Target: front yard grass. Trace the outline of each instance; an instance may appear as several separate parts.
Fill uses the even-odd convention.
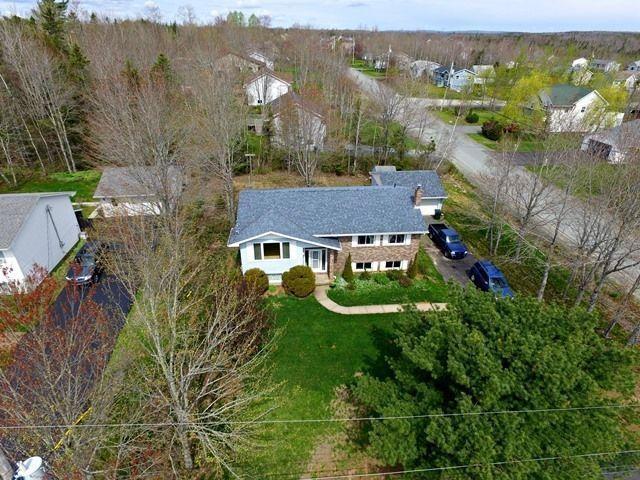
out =
[[[19,181],[17,186],[7,184],[0,181],[0,193],[22,193],[45,192],[75,191],[76,193],[72,200],[78,202],[91,201],[101,175],[98,170],[84,170],[71,173],[67,172],[53,172],[46,175],[37,174],[24,178]]]
[[[387,346],[392,323],[398,316],[394,314],[368,315],[341,315],[330,312],[320,305],[313,296],[303,299],[283,296],[269,298],[269,307],[274,313],[274,328],[279,332],[274,352],[270,360],[273,382],[281,385],[276,398],[276,407],[267,418],[271,420],[282,419],[293,419],[332,418],[332,412],[330,406],[336,386],[351,383],[358,372],[379,372],[384,367],[376,363],[381,350]],[[242,478],[269,478],[273,475],[300,478],[300,473],[306,471],[314,447],[322,437],[337,432],[342,425],[320,422],[293,424],[265,424],[261,441],[262,448],[255,448],[244,460],[240,467]]]

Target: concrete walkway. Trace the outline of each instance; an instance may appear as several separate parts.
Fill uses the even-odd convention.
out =
[[[327,309],[335,313],[349,315],[375,314],[388,313],[397,313],[403,311],[403,304],[397,304],[377,305],[355,306],[348,307],[337,304],[328,297],[327,292],[330,286],[319,286],[315,289],[314,294],[318,302]],[[448,304],[444,303],[438,303],[420,302],[414,304],[418,311],[422,311],[445,310]]]

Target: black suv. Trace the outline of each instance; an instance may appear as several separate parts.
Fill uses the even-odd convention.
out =
[[[76,255],[70,267],[66,276],[66,281],[79,285],[86,285],[98,282],[103,269],[102,266],[102,259],[106,246],[98,242],[87,242],[79,251]]]

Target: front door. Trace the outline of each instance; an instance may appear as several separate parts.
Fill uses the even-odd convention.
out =
[[[308,249],[306,258],[307,260],[307,265],[315,272],[324,272],[326,269],[326,249]]]

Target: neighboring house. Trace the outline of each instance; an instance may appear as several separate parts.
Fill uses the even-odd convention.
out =
[[[398,186],[407,187],[415,191],[420,187],[421,197],[417,205],[423,216],[432,216],[437,214],[442,211],[443,205],[447,195],[439,176],[435,171],[429,170],[401,171],[396,171],[395,166],[375,166],[370,173],[371,183],[375,186]]]
[[[443,66],[436,62],[425,60],[416,60],[410,64],[409,68],[410,74],[412,78],[417,79],[425,77],[432,78],[433,71],[438,68]]]
[[[108,167],[103,170],[101,177],[93,196],[100,204],[94,215],[106,217],[148,215],[156,215],[162,212],[163,208],[174,205],[183,187],[183,176],[177,167],[162,168],[150,166],[138,166],[136,167]]]
[[[625,88],[629,93],[634,92],[640,84],[640,71],[631,71],[627,70],[622,72],[617,72],[614,78],[613,85]]]
[[[323,150],[327,130],[323,108],[292,91],[273,101],[270,105],[273,113],[274,141],[282,145],[290,143],[301,145],[306,145],[313,150]]]
[[[386,70],[388,66],[388,61],[389,57],[386,55],[379,55],[375,57],[373,61],[373,65],[374,69],[379,71]]]
[[[414,59],[407,54],[403,52],[397,52],[392,54],[392,58],[393,64],[401,71],[409,71],[411,65]]]
[[[270,70],[274,70],[274,63],[273,59],[263,53],[254,50],[248,53],[248,57],[255,61],[260,63],[263,66]]]
[[[473,65],[471,70],[476,76],[474,80],[476,84],[484,84],[494,79],[496,74],[495,69],[493,65]]]
[[[627,70],[630,71],[635,72],[639,72],[640,70],[640,60],[630,63],[627,67]]]
[[[450,70],[449,67],[442,66],[435,68],[432,72],[432,81],[436,86],[441,87],[447,87],[449,84]],[[452,66],[451,71],[455,71]]]
[[[291,88],[291,82],[281,76],[270,70],[262,70],[247,81],[244,85],[248,101],[249,106],[265,105],[270,103],[281,96],[289,92]]]
[[[583,69],[574,70],[570,72],[570,77],[573,84],[578,86],[581,85],[587,85],[591,80],[593,76],[593,72],[586,68],[581,68]]]
[[[589,60],[583,57],[581,57],[572,61],[571,70],[576,71],[581,69],[585,69],[587,68],[589,64]]]
[[[266,67],[265,63],[259,60],[252,58],[251,56],[233,52],[230,52],[223,55],[214,61],[214,70],[227,72],[238,71],[243,72],[256,73],[261,69]]]
[[[460,69],[462,70],[457,70],[452,73],[449,78],[449,88],[455,91],[460,92],[464,90],[468,90],[473,87],[476,81],[477,76],[474,72],[468,69]]]
[[[240,248],[242,272],[258,267],[269,276],[270,283],[280,283],[282,274],[297,265],[307,265],[322,279],[329,279],[341,272],[350,253],[354,271],[372,271],[394,269],[406,269],[418,250],[421,236],[427,231],[419,209],[415,204],[415,199],[421,200],[421,192],[405,186],[382,186],[377,187],[340,187],[257,190],[243,190],[239,194],[236,224],[231,231],[227,246]]]
[[[42,267],[49,273],[76,244],[79,238],[80,230],[70,199],[76,192],[5,194],[0,196],[0,285],[11,281],[22,282],[33,270],[35,266]]]
[[[624,163],[627,155],[633,155],[636,159],[640,152],[640,120],[635,120],[623,123],[617,127],[589,134],[585,136],[582,143],[581,150],[586,151],[592,155],[599,157],[611,163]]]
[[[619,63],[612,60],[598,59],[592,59],[589,63],[589,68],[600,71],[605,72],[605,73],[618,71],[620,67]]]
[[[594,131],[599,128],[614,127],[621,123],[623,114],[607,112],[608,102],[596,91],[588,88],[565,84],[561,84],[541,90],[538,95],[540,102],[546,113],[547,128],[551,132],[587,132]]]

